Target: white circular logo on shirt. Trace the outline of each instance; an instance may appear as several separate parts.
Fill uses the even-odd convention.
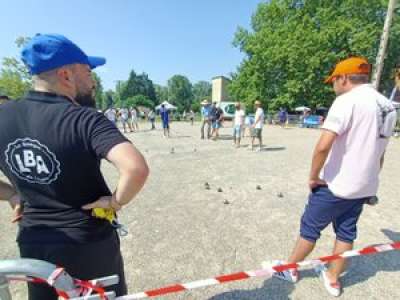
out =
[[[60,164],[55,155],[48,149],[49,148],[38,141],[27,138],[22,139],[18,139],[12,143],[8,144],[7,150],[5,151],[5,155],[7,164],[11,170],[17,177],[30,183],[49,184],[56,180],[61,172],[60,168]]]

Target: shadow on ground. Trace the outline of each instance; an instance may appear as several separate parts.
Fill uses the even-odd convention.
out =
[[[254,289],[250,290],[235,290],[223,293],[209,298],[209,300],[263,300],[267,299],[271,300],[285,300],[290,299],[289,296],[291,294],[295,287],[292,283],[285,282],[275,278],[270,279],[266,280],[261,288]]]
[[[260,150],[263,151],[281,151],[287,149],[283,146],[265,146]]]
[[[380,272],[400,272],[400,252],[396,250],[388,252],[365,256],[351,258],[348,271],[342,278],[342,283],[344,288],[352,286],[366,281]],[[382,229],[382,231],[388,238],[394,242],[400,241],[400,233],[387,229]]]
[[[373,255],[361,256],[349,259],[349,269],[341,279],[342,284],[344,289],[361,283],[373,277],[379,272],[400,272],[400,252],[396,250]],[[295,285],[275,278],[271,278],[266,280],[261,288],[249,290],[235,290],[223,293],[209,298],[209,300],[246,300],[250,299],[255,300],[267,299],[278,300],[289,299],[290,294],[294,291]],[[394,242],[400,241],[400,233],[387,229],[382,229],[382,231],[388,238]],[[316,273],[312,270],[301,271],[301,280],[309,278],[317,277]]]

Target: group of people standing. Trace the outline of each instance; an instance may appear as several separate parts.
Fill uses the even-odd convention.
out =
[[[254,149],[255,140],[258,139],[258,147],[257,151],[261,151],[262,147],[262,131],[264,124],[265,116],[264,111],[261,106],[261,102],[257,100],[254,102],[255,110],[255,117],[247,116],[243,107],[239,101],[235,105],[235,114],[233,120],[233,135],[234,145],[238,148],[240,148],[241,139],[245,136],[245,128],[249,128],[251,139],[251,145],[250,150]],[[217,140],[219,137],[219,130],[221,127],[224,120],[224,115],[223,111],[217,103],[210,104],[207,99],[201,102],[202,107],[201,110],[202,121],[201,126],[201,139],[205,139],[205,135],[209,139]]]
[[[123,127],[124,134],[125,133],[127,133],[129,128],[129,132],[134,132],[139,130],[138,119],[138,115],[139,115],[138,111],[135,107],[127,108],[125,107],[117,109],[110,107],[104,113],[104,114],[109,120],[115,124],[119,121],[120,121]]]
[[[240,148],[241,138],[244,137],[246,128],[249,130],[251,139],[251,147],[248,149],[253,151],[256,138],[258,141],[258,146],[257,151],[262,151],[262,132],[264,124],[265,118],[264,111],[261,106],[261,102],[257,100],[254,102],[255,110],[255,115],[253,119],[251,116],[246,116],[245,112],[240,103],[240,102],[236,103],[235,108],[235,114],[233,122],[233,131],[234,145],[238,148]]]
[[[223,111],[217,103],[216,101],[211,104],[208,100],[203,100],[201,103],[202,106],[201,111],[202,120],[201,127],[201,139],[205,139],[205,129],[206,133],[207,139],[211,139],[216,140],[219,138],[219,130],[222,126],[223,121],[224,119],[224,115]]]
[[[110,107],[103,113],[110,121],[116,125],[119,121],[123,128],[124,133],[133,132],[139,131],[139,123],[140,113],[138,109],[134,107],[128,108],[122,107],[124,108],[116,108]],[[155,130],[155,123],[156,115],[154,110],[150,110],[147,114],[147,118],[151,125],[151,130]]]

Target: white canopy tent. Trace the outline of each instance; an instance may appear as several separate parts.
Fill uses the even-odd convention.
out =
[[[167,101],[163,101],[161,104],[156,107],[156,110],[160,110],[162,104],[163,105],[164,105],[166,109],[171,110],[176,110],[177,108],[177,107],[171,104]]]
[[[300,107],[296,107],[295,110],[297,112],[311,111],[311,109],[307,107],[303,106],[298,106]]]

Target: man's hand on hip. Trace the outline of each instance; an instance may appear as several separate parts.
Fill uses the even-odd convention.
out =
[[[97,200],[91,203],[82,206],[82,209],[86,210],[90,210],[96,208],[100,208],[109,209],[111,208],[115,210],[113,211],[117,211],[120,210],[122,206],[115,200],[115,196],[104,196],[102,197],[101,197]]]
[[[325,181],[319,178],[315,178],[317,179],[310,179],[309,182],[309,186],[310,190],[311,190],[319,186],[325,186],[328,184]]]
[[[14,214],[13,218],[11,222],[14,223],[20,221],[22,217],[23,211],[23,207],[21,203],[20,197],[18,194],[14,194],[9,200],[10,205],[12,208],[14,212]]]

